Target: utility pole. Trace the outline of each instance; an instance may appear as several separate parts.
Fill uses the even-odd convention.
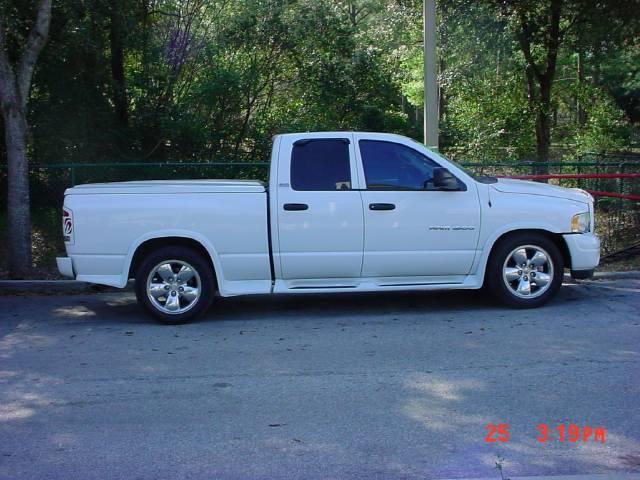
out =
[[[437,80],[436,57],[436,17],[435,0],[423,0],[423,36],[424,58],[424,142],[426,146],[436,149],[438,149],[438,101]]]

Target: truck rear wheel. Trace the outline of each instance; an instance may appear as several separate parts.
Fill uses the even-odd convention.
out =
[[[171,247],[167,246],[152,252],[143,259],[136,272],[135,290],[138,301],[146,310],[162,323],[169,324],[178,324],[185,323],[207,311],[213,300],[215,285],[212,268],[208,261],[197,252],[189,248],[181,246]]]
[[[506,238],[497,245],[491,255],[487,267],[487,285],[494,296],[503,303],[514,308],[533,308],[543,305],[556,295],[561,285],[564,272],[563,258],[558,248],[553,241],[541,234],[523,232]]]

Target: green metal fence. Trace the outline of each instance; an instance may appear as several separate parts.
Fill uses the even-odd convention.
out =
[[[238,178],[268,180],[269,162],[221,162],[164,162],[96,163],[92,164],[70,163],[31,166],[31,177],[33,196],[36,205],[39,198],[60,197],[65,188],[78,184],[133,180],[147,180],[225,178],[234,179]],[[488,163],[470,162],[460,164],[474,173],[481,175],[524,175],[537,173],[542,168],[552,174],[565,174],[640,173],[640,159],[632,160],[628,157],[621,157],[621,161],[599,161],[553,162],[542,164],[535,162],[502,162]],[[557,183],[563,186],[627,194],[640,194],[638,179],[617,179],[593,178],[591,179],[572,179],[552,180],[551,183]]]

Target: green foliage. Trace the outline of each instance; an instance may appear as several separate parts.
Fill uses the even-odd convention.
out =
[[[617,104],[633,122],[640,123],[640,36],[636,36],[623,48],[609,48],[605,57],[601,59],[598,73],[599,81],[614,97]]]
[[[446,129],[448,133],[449,153],[454,157],[476,161],[486,160],[490,161],[523,160],[535,147],[533,119],[529,112],[527,102],[521,79],[515,76],[479,76],[453,83],[449,95],[448,113],[446,119]]]
[[[519,39],[520,17],[513,12],[522,12],[529,25],[527,35],[533,61],[539,66],[545,66],[549,1],[527,2],[518,1],[480,2],[453,0],[438,3],[439,26],[440,148],[458,160],[532,160],[536,154],[535,115],[540,108],[539,97],[531,100],[526,79],[526,64]],[[572,157],[588,151],[617,151],[631,148],[630,131],[640,120],[639,44],[637,15],[631,14],[631,5],[639,2],[594,2],[586,0],[562,4],[560,26],[562,33],[556,71],[551,91],[552,141],[555,152],[571,152]],[[419,17],[413,24],[413,41],[402,52],[399,75],[401,90],[411,104],[421,110],[423,105],[421,25]],[[583,73],[579,80],[577,50],[583,52]]]
[[[575,133],[576,145],[576,153],[579,157],[583,153],[594,152],[621,151],[630,141],[631,130],[628,122],[625,118],[624,112],[616,105],[611,95],[602,89],[586,85],[579,91],[579,97],[583,102],[588,104],[585,123],[577,128]]]
[[[414,132],[412,121],[402,112],[400,87],[392,73],[397,69],[395,51],[403,37],[404,8],[394,2],[368,1],[341,2],[330,0],[254,0],[233,3],[225,0],[145,1],[115,0],[107,4],[93,0],[69,0],[55,3],[50,41],[38,67],[31,100],[32,158],[41,163],[148,160],[241,160],[267,156],[272,134],[293,131],[343,129],[380,129],[406,133]],[[8,8],[17,41],[31,13],[28,2]],[[119,67],[124,78],[117,77]]]
[[[267,158],[272,134],[294,131],[352,129],[391,131],[421,138],[423,90],[422,39],[422,2],[389,0],[186,0],[130,1],[67,0],[55,2],[49,42],[38,63],[30,103],[30,158],[40,163],[146,160],[258,160]],[[441,148],[458,159],[489,160],[528,159],[535,150],[534,115],[528,102],[523,59],[514,31],[513,18],[505,13],[517,2],[438,1],[438,23]],[[577,152],[627,149],[631,121],[640,121],[640,93],[638,28],[625,8],[591,2],[574,27],[563,20],[567,33],[558,58],[559,70],[553,89],[553,142]],[[0,9],[8,27],[10,55],[15,58],[33,17],[33,2],[0,0]],[[543,2],[527,3],[532,22],[544,23]],[[577,82],[575,53],[579,47],[585,54],[584,80]],[[594,13],[610,6],[613,30]],[[584,124],[577,121],[577,102],[583,107]],[[539,60],[544,52],[534,49],[533,54]]]

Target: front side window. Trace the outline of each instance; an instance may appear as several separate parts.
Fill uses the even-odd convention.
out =
[[[368,190],[427,190],[432,188],[433,172],[439,165],[417,151],[404,145],[387,141],[361,140],[359,144],[363,167]]]
[[[291,186],[294,190],[303,191],[318,191],[351,190],[351,184],[349,149],[348,139],[313,139],[294,142],[291,161]]]

